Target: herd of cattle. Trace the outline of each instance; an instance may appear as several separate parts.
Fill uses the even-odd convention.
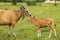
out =
[[[56,26],[55,22],[53,18],[39,18],[39,19],[32,15],[31,14],[28,9],[29,8],[27,8],[22,5],[19,10],[14,10],[4,9],[0,9],[0,25],[9,25],[8,29],[9,31],[8,32],[8,36],[10,36],[10,29],[12,26],[13,36],[16,37],[15,29],[15,25],[21,17],[22,18],[24,19],[25,16],[28,16],[30,18],[28,20],[32,22],[36,27],[37,31],[37,37],[40,37],[41,35],[41,28],[47,27],[51,30],[50,31],[48,38],[50,38],[53,31],[55,35],[55,38],[57,36],[56,33],[55,26]]]

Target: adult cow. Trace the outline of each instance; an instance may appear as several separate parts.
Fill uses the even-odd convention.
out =
[[[15,27],[15,25],[20,18],[23,17],[23,19],[25,15],[30,16],[31,16],[30,12],[29,12],[28,8],[26,8],[22,5],[19,10],[15,11],[17,10],[12,10],[4,9],[6,10],[0,9],[0,25],[9,25],[8,30],[9,30],[8,33],[9,37],[10,35],[10,28],[12,27],[13,34],[16,38]]]

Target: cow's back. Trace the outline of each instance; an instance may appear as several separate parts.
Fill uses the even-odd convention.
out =
[[[4,24],[12,22],[10,21],[15,18],[15,12],[11,10],[4,10],[0,11],[0,24]]]

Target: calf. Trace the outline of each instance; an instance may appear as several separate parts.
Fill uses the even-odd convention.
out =
[[[54,32],[56,38],[57,34],[56,36],[56,31],[54,27],[55,26],[57,25],[55,23],[54,25],[54,20],[51,18],[42,18],[38,19],[33,16],[31,16],[28,20],[35,24],[37,29],[37,35],[38,37],[41,36],[41,28],[48,27],[49,27],[50,31],[50,33],[48,37],[49,39],[51,37],[51,33]]]

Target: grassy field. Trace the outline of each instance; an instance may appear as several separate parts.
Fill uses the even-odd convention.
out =
[[[56,21],[57,26],[55,27],[57,32],[57,37],[55,38],[53,33],[52,36],[50,39],[46,39],[48,40],[60,40],[60,4],[59,4],[56,6],[55,6],[52,4],[44,4],[44,3],[40,6],[39,2],[38,4],[37,2],[37,6],[27,6],[26,3],[18,3],[18,5],[14,6],[11,5],[11,3],[0,3],[0,9],[7,9],[5,8],[9,9],[18,10],[20,8],[21,4],[22,4],[28,8],[30,10],[31,14],[36,16],[36,18],[54,18]],[[15,29],[16,29],[16,33],[17,35],[15,39],[11,33],[11,37],[9,38],[7,37],[8,31],[8,25],[6,26],[0,26],[0,40],[45,40],[46,36],[47,38],[49,34],[49,29],[47,28],[42,28],[42,36],[38,38],[37,39],[37,35],[35,34],[37,34],[35,25],[32,25],[34,24],[26,20],[29,18],[29,17],[26,16],[24,20],[20,19],[17,23]],[[11,32],[12,32],[12,31],[11,30]]]

